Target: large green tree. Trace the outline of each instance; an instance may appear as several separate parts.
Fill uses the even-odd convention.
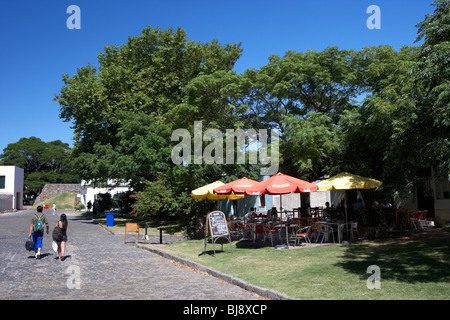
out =
[[[0,156],[0,164],[5,165],[12,165],[24,169],[24,193],[25,197],[32,198],[36,197],[40,192],[46,183],[72,183],[79,182],[79,176],[72,171],[69,161],[70,150],[69,145],[58,140],[49,142],[45,142],[38,138],[34,137],[22,138],[16,143],[11,143],[5,148]]]
[[[271,55],[267,65],[238,74],[231,70],[242,51],[239,44],[197,43],[188,39],[182,28],[164,30],[148,27],[139,36],[131,37],[123,46],[106,46],[98,56],[99,68],[88,65],[71,77],[63,75],[64,86],[55,98],[60,104],[60,118],[74,123],[75,143],[72,157],[82,177],[87,180],[102,181],[112,178],[129,181],[136,187],[157,186],[163,194],[180,194],[220,178],[231,179],[243,177],[257,178],[259,165],[205,164],[174,165],[171,160],[171,133],[178,128],[186,128],[194,138],[194,121],[202,121],[204,130],[210,128],[222,130],[214,138],[223,138],[224,129],[278,129],[281,134],[281,171],[310,180],[341,171],[347,171],[384,180],[384,185],[392,190],[406,189],[422,179],[423,168],[433,168],[437,176],[449,173],[450,141],[449,12],[449,1],[436,0],[435,11],[418,24],[418,40],[425,40],[420,47],[403,47],[397,51],[389,46],[368,47],[357,51],[329,47],[322,51],[309,50],[305,52],[288,51],[283,57]],[[193,199],[186,201],[187,212],[196,207]],[[209,143],[203,140],[202,150]]]
[[[98,55],[99,67],[87,66],[79,69],[74,76],[63,75],[64,86],[54,100],[59,101],[61,119],[74,122],[75,140],[73,157],[84,179],[95,181],[104,181],[114,179],[129,181],[139,188],[146,180],[153,181],[161,173],[166,171],[172,164],[170,158],[171,132],[176,128],[169,111],[183,102],[184,88],[198,76],[211,74],[221,71],[230,71],[242,52],[239,44],[222,45],[214,40],[208,43],[198,43],[188,39],[184,30],[180,28],[163,30],[159,28],[146,27],[139,36],[130,37],[127,43],[120,46],[106,46],[103,52]]]
[[[418,120],[409,127],[411,134],[419,135],[424,139],[417,150],[424,155],[424,159],[436,171],[436,175],[447,176],[450,172],[450,2],[446,0],[438,0],[433,2],[435,9],[433,14],[427,14],[422,22],[418,23],[418,36],[416,41],[424,40],[420,48],[418,63],[416,67],[416,83],[420,86],[424,86],[425,90],[423,97],[420,97],[418,113]]]

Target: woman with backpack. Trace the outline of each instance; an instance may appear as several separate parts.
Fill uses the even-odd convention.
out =
[[[64,213],[60,215],[60,219],[56,224],[55,229],[59,227],[59,230],[58,234],[55,239],[55,235],[53,236],[55,241],[56,241],[58,248],[57,250],[59,259],[64,262],[65,248],[66,248],[67,236],[66,232],[67,230],[68,224],[66,215]]]
[[[47,235],[49,232],[49,227],[47,218],[43,212],[43,207],[38,205],[37,209],[37,213],[31,218],[31,221],[28,238],[33,237],[33,241],[35,254],[36,259],[40,259],[44,229],[45,224]]]

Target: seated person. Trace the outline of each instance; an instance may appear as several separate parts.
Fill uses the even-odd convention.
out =
[[[248,213],[246,214],[245,214],[244,218],[247,220],[249,220],[256,216],[255,210],[256,209],[252,207]]]
[[[361,198],[359,198],[356,203],[355,203],[353,207],[354,211],[360,211],[365,209],[365,205],[363,203]]]
[[[381,205],[382,208],[385,209],[392,208],[392,204],[387,200],[384,200],[384,201]]]
[[[270,217],[275,218],[277,218],[277,211],[276,207],[272,207],[272,209],[268,211],[270,211]]]

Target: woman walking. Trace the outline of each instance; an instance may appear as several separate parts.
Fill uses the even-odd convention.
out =
[[[57,222],[56,227],[59,227],[61,231],[61,237],[57,240],[60,240],[55,242],[57,242],[58,250],[57,249],[59,259],[64,262],[65,248],[66,248],[67,236],[66,232],[67,230],[68,224],[66,215],[64,213],[60,215],[60,220]]]

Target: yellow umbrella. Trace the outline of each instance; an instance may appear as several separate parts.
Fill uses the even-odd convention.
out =
[[[244,195],[237,195],[233,193],[226,195],[219,195],[213,192],[213,189],[222,185],[224,185],[224,183],[220,181],[217,181],[212,183],[196,189],[192,191],[191,192],[191,196],[195,198],[206,199],[204,198],[216,200],[227,199],[233,200],[240,199],[244,197]]]
[[[352,174],[345,172],[336,175],[330,178],[320,182],[316,184],[319,188],[318,191],[342,190],[359,189],[373,189],[380,186],[382,182],[374,179],[360,176]]]
[[[373,189],[382,185],[382,182],[374,179],[352,174],[345,172],[336,175],[330,178],[315,184],[319,187],[318,191],[344,190],[357,189]],[[345,192],[345,219],[347,223],[347,192]]]

